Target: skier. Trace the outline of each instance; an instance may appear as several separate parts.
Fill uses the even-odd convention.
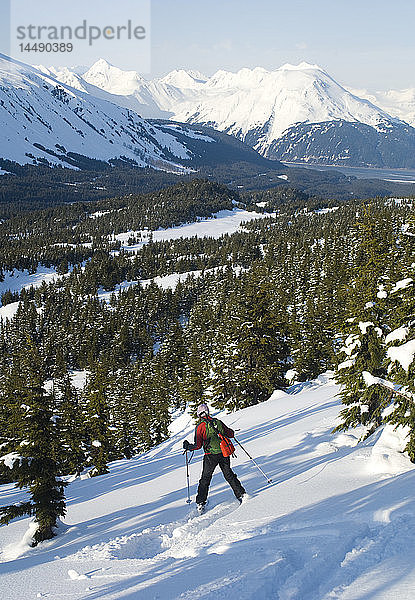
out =
[[[183,443],[183,448],[187,451],[199,450],[203,445],[205,454],[203,461],[203,466],[202,475],[200,479],[196,499],[197,508],[199,513],[203,513],[204,509],[206,505],[209,487],[214,470],[219,465],[227,482],[229,483],[237,499],[242,503],[243,498],[246,493],[235,473],[230,469],[230,457],[223,456],[220,444],[220,440],[218,432],[229,438],[234,437],[234,432],[221,421],[210,416],[207,404],[200,404],[197,409],[197,414],[199,421],[195,430],[195,440],[193,444],[189,443],[186,439]]]

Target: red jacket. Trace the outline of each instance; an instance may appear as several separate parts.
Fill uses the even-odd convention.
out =
[[[203,420],[196,428],[195,433],[195,440],[193,445],[189,446],[189,450],[193,451],[202,448],[207,441],[206,430],[206,424]],[[234,431],[226,426],[221,420],[221,424],[222,422],[224,435],[230,438],[234,438]],[[212,420],[211,416],[206,418],[209,420]],[[205,449],[205,453],[208,454],[208,453]]]

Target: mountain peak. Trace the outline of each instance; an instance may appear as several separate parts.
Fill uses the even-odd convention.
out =
[[[126,71],[114,66],[104,59],[100,58],[83,75],[83,79],[87,82],[113,94],[127,96],[132,94],[146,81],[135,71]]]
[[[176,69],[168,73],[167,75],[160,79],[161,82],[170,85],[181,88],[194,88],[204,84],[208,78],[198,71],[194,70],[187,70],[183,69]]]
[[[91,66],[89,70],[96,70],[104,68],[110,68],[114,67],[113,65],[106,60],[102,58],[100,58]]]
[[[294,71],[315,70],[320,71],[325,73],[325,70],[318,65],[316,64],[312,64],[305,61],[303,61],[297,65],[292,65],[294,64],[287,63],[281,66],[278,70],[279,71],[287,71],[289,70]]]

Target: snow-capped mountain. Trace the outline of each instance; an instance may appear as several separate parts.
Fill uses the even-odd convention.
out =
[[[214,154],[234,153],[237,160],[252,159],[252,150],[241,144],[235,150],[233,142],[227,146],[226,137],[220,134],[211,137],[200,131],[201,128],[165,122],[151,123],[141,118],[137,113],[108,101],[112,95],[91,85],[70,70],[58,70],[53,73],[69,83],[60,82],[51,75],[52,71],[46,72],[0,55],[0,123],[3,131],[0,146],[0,157],[20,163],[49,164],[83,166],[85,157],[106,161],[119,158],[132,161],[138,166],[149,166],[171,171],[181,171],[202,161],[209,161]],[[97,96],[104,93],[104,98]]]
[[[129,103],[129,107],[135,110],[134,102],[140,105],[140,114],[147,118],[165,118],[174,117],[174,107],[196,96],[208,79],[200,73],[195,71],[175,70],[161,78],[148,81],[143,78],[135,71],[124,71],[101,59],[82,75],[82,79],[89,84],[105,91],[113,96],[115,103],[123,103],[125,98]],[[95,94],[94,90],[89,89],[88,93]]]
[[[244,162],[257,165],[265,169],[280,169],[280,164],[266,160],[248,146],[223,133],[205,129],[198,125],[181,124],[163,120],[149,122],[140,117],[129,105],[133,98],[138,106],[138,100],[133,96],[114,95],[91,84],[77,74],[67,69],[50,70],[34,68],[0,54],[0,124],[3,133],[0,143],[0,159],[10,160],[22,164],[46,164],[82,167],[91,166],[90,159],[105,161],[116,159],[131,161],[137,166],[148,166],[174,172],[181,172],[203,166],[237,162]],[[58,76],[68,82],[59,81],[54,77]],[[115,104],[114,98],[121,100]]]
[[[176,108],[175,118],[180,121],[206,123],[220,130],[229,132],[253,145],[261,154],[275,156],[274,142],[282,138],[288,129],[298,124],[319,123],[331,121],[341,121],[362,123],[377,130],[397,121],[368,101],[358,98],[341,86],[322,69],[316,65],[302,63],[297,66],[285,65],[275,71],[268,71],[258,68],[251,70],[245,68],[234,74],[221,71],[215,74],[206,84],[206,93],[195,104],[190,102]]]
[[[145,84],[145,80],[135,71],[124,71],[116,67],[111,65],[101,58],[87,71],[83,75],[84,80],[94,85],[111,93],[119,95],[131,95],[138,89]]]
[[[351,88],[346,88],[354,94],[366,99],[380,107],[389,114],[402,120],[415,127],[415,87],[399,90],[379,91],[372,93],[365,89],[355,90]]]
[[[366,98],[361,97],[337,83],[323,68],[304,62],[296,66],[287,64],[273,71],[260,68],[242,69],[236,73],[221,70],[208,78],[197,72],[178,69],[161,78],[146,82],[136,71],[123,71],[100,59],[79,79],[96,88],[85,90],[94,95],[97,87],[111,95],[111,100],[137,111],[146,117],[169,118],[182,122],[203,124],[228,133],[247,143],[266,157],[304,162],[323,162],[332,164],[403,167],[414,167],[415,131],[401,120],[404,116],[409,122],[408,111],[398,109],[403,93],[388,93],[380,104],[386,108],[376,106],[377,97],[366,94]],[[397,152],[390,144],[397,141],[406,152]],[[406,90],[405,95],[410,106],[411,90]],[[343,136],[347,129],[350,135]],[[298,138],[302,140],[299,147]]]
[[[162,118],[167,119],[173,114],[159,108],[153,97],[153,93],[147,89],[150,82],[145,82],[135,71],[125,72],[110,65],[101,59],[82,75],[66,67],[57,68],[53,67],[37,66],[40,71],[75,89],[125,108],[132,110],[143,118]],[[122,78],[122,73],[126,73],[126,79]]]
[[[198,71],[190,70],[179,69],[173,71],[169,73],[164,77],[158,80],[163,83],[173,86],[180,89],[200,89],[201,86],[207,82],[208,78]]]
[[[257,147],[264,153],[273,140],[277,139],[291,126],[298,123],[313,123],[341,119],[349,121],[356,121],[375,126],[389,117],[367,101],[359,99],[348,92],[338,84],[324,71],[317,66],[302,63],[297,66],[285,65],[275,71],[270,72],[259,68],[253,70],[243,69],[235,74],[222,71],[215,74],[207,84],[208,89],[215,91],[193,108],[181,110],[176,116],[180,120],[192,122],[196,120],[213,123],[221,129],[229,131],[243,138],[254,135],[258,137]]]
[[[182,169],[180,161],[192,158],[185,144],[177,139],[176,135],[161,130],[145,121],[135,113],[70,87],[28,65],[13,61],[2,55],[0,59],[0,121],[3,133],[0,148],[0,156],[21,163],[48,161],[53,164],[65,164],[76,154],[106,161],[121,157],[134,161],[140,166],[153,166],[166,169]]]

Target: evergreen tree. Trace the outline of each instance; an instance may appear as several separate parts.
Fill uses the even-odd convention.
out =
[[[56,459],[58,462],[62,473],[75,474],[79,474],[84,468],[86,461],[86,435],[84,423],[84,413],[80,397],[78,392],[72,383],[70,374],[65,363],[62,358],[58,356],[53,383],[54,411],[56,418],[56,425],[58,445],[56,449]]]
[[[86,406],[86,426],[89,440],[88,447],[89,456],[88,461],[93,467],[91,471],[91,476],[98,476],[108,473],[108,462],[114,457],[114,443],[112,429],[112,417],[108,401],[110,377],[107,365],[104,360],[93,364],[90,368],[85,390]]]
[[[266,400],[276,387],[286,387],[285,373],[287,366],[288,352],[286,324],[282,322],[273,304],[272,287],[268,281],[260,275],[259,277],[248,277],[232,296],[215,339],[212,363],[210,394],[215,407],[233,410]]]
[[[12,519],[26,514],[34,515],[37,526],[33,539],[34,545],[54,536],[58,518],[65,514],[64,484],[58,477],[58,465],[51,452],[51,448],[56,447],[56,429],[53,417],[52,398],[44,389],[44,363],[32,339],[28,335],[24,348],[24,353],[18,357],[20,372],[19,381],[14,384],[20,406],[22,420],[20,430],[22,437],[14,452],[8,456],[17,487],[29,489],[30,501],[1,508],[1,524],[8,524]]]
[[[361,219],[357,224],[356,255],[355,264],[347,295],[349,317],[340,326],[344,341],[343,347],[339,350],[340,362],[337,367],[336,380],[342,385],[340,394],[345,407],[341,412],[342,423],[334,430],[344,430],[361,424],[366,426],[366,435],[370,435],[382,423],[382,411],[387,403],[386,393],[378,386],[366,386],[362,373],[366,371],[379,378],[386,375],[384,364],[385,356],[384,340],[386,314],[384,284],[390,258],[390,249],[393,245],[390,228],[386,226],[382,215],[374,214],[371,206],[362,211]]]
[[[393,314],[392,329],[386,338],[387,350],[386,364],[387,378],[395,384],[400,386],[400,394],[393,395],[392,409],[386,417],[386,421],[395,425],[400,425],[408,428],[408,442],[405,448],[412,462],[415,462],[415,330],[415,276],[413,267],[409,267],[409,271],[414,277],[407,277],[396,283],[391,289],[389,296],[392,305],[391,316]]]
[[[177,409],[184,406],[181,400],[180,391],[183,379],[183,373],[185,353],[183,330],[180,324],[175,321],[171,326],[170,331],[166,338],[161,345],[159,350],[154,359],[158,380],[163,391],[166,395],[166,401],[171,409]]]

